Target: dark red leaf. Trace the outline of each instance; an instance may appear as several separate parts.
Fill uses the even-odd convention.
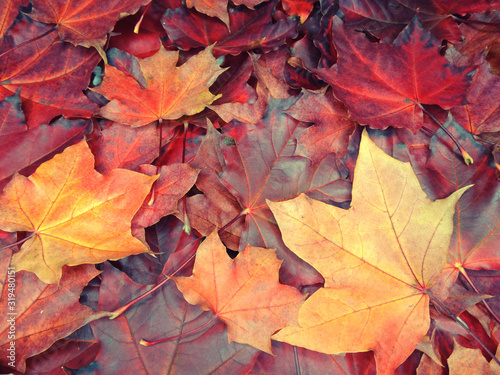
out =
[[[334,93],[348,108],[353,119],[364,125],[368,124],[374,128],[385,129],[389,126],[409,128],[414,134],[421,128],[423,121],[423,113],[420,106],[424,104],[436,104],[446,109],[467,103],[465,96],[472,78],[471,69],[454,67],[446,58],[439,55],[440,43],[424,30],[416,17],[409,26],[403,30],[393,44],[377,43],[369,43],[362,34],[347,30],[340,20],[336,17],[334,24],[335,45],[339,55],[339,62],[332,69],[316,69],[319,76],[333,87]]]

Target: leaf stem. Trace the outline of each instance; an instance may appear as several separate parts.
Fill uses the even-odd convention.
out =
[[[301,375],[301,373],[300,368],[298,355],[296,346],[295,345],[293,346],[295,362],[296,369],[296,373],[297,375]]]
[[[463,320],[456,316],[437,298],[431,294],[428,290],[424,292],[444,311],[468,332],[478,343],[493,359],[500,367],[500,361],[478,337],[471,331],[467,325]]]
[[[134,28],[134,32],[135,34],[139,34],[139,31],[140,27],[145,15],[149,9],[152,3],[151,1],[146,7],[139,20],[135,26]]]
[[[157,176],[160,172],[160,168],[159,161],[161,156],[162,150],[162,128],[163,130],[162,123],[162,119],[159,119],[157,125],[159,129],[159,143],[158,156],[156,168],[156,174]],[[155,200],[155,193],[157,182],[157,180],[155,180],[151,188],[151,196],[147,206],[149,206],[153,205]]]
[[[44,33],[34,38],[15,46],[8,50],[0,54],[0,58],[16,49],[20,48],[28,44],[38,40],[44,37],[54,31],[57,27],[57,25],[56,25]]]
[[[186,234],[189,235],[191,234],[191,228],[189,218],[187,212],[186,194],[183,197],[183,205],[184,215],[183,220],[184,224],[183,228]],[[187,134],[189,123],[184,121],[183,147],[182,158],[182,163],[185,163],[186,147]]]
[[[140,296],[137,297],[122,307],[114,311],[110,317],[111,320],[116,318],[126,311],[129,308],[136,303],[140,301],[160,288],[170,280],[174,276],[179,272],[196,256],[196,251],[170,276],[166,275],[166,278],[154,287]]]
[[[458,141],[444,125],[434,116],[424,107],[419,102],[418,104],[419,106],[425,114],[427,114],[434,122],[440,126],[443,130],[457,146],[461,153],[465,163],[468,165],[473,164],[473,159],[467,152],[460,144]]]
[[[25,242],[31,238],[36,234],[33,232],[28,236],[23,239],[8,245],[1,247],[0,246],[0,251],[1,251],[8,248],[21,244]]]
[[[460,272],[465,278],[469,284],[473,289],[476,293],[481,294],[467,274],[465,269],[462,266],[458,267],[458,268]],[[499,323],[500,323],[500,319],[499,318],[493,311],[489,305],[485,300],[480,301],[482,302],[488,311],[494,319],[495,320]]]
[[[478,24],[487,26],[500,27],[500,23],[495,23],[477,20],[466,19],[457,15],[453,14],[452,17],[457,21],[468,24]]]
[[[239,213],[238,215],[231,220],[221,228],[218,231],[219,237],[223,231],[241,217],[241,216],[246,215],[249,213],[249,209],[247,208]]]
[[[162,339],[155,341],[150,342],[143,339],[140,340],[140,345],[147,346],[151,346],[168,341],[174,339],[187,336],[197,332],[204,328],[208,326],[215,320],[216,316],[214,315],[212,318],[199,327],[196,328],[190,331],[173,336]]]

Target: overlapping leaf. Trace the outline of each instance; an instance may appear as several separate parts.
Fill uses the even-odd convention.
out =
[[[447,198],[432,202],[421,189],[410,165],[391,158],[371,142],[365,132],[362,139],[353,184],[353,198],[349,211],[315,201],[303,195],[291,201],[276,203],[269,203],[288,247],[318,270],[325,278],[325,288],[319,290],[305,302],[299,313],[299,327],[287,327],[272,337],[278,340],[329,354],[374,350],[379,374],[392,374],[396,367],[409,356],[429,327],[429,297],[426,292],[436,281],[445,264],[448,246],[453,227],[452,220],[456,203],[465,188]]]
[[[32,0],[33,10],[29,15],[34,20],[48,24],[54,25],[61,40],[70,42],[76,45],[81,45],[86,47],[95,46],[102,47],[106,40],[106,34],[110,32],[118,19],[132,13],[136,12],[140,6],[149,3],[151,0],[115,0],[103,2],[84,1],[74,0]]]
[[[86,284],[99,273],[93,266],[87,265],[64,269],[63,274],[59,287],[55,285],[48,285],[39,280],[34,274],[27,272],[16,272],[15,267],[6,269],[10,262],[11,251],[7,250],[0,253],[0,262],[2,266],[0,304],[2,315],[2,321],[0,325],[0,347],[4,353],[9,353],[9,347],[14,343],[15,360],[14,361],[16,370],[24,372],[26,367],[26,359],[45,350],[58,339],[65,337],[90,321],[109,315],[105,312],[95,312],[90,308],[79,303],[78,298]],[[0,364],[5,364],[12,361],[3,356],[0,360]],[[14,326],[13,333],[9,327]],[[10,289],[8,282],[10,278]],[[9,333],[14,334],[13,338]]]
[[[21,98],[18,90],[14,95],[7,97],[4,101],[0,102],[0,190],[5,185],[13,174],[29,166],[43,158],[69,142],[80,141],[84,134],[88,132],[90,121],[86,120],[67,120],[63,118],[50,125],[42,125],[34,128],[28,129],[25,122],[25,116],[21,109]]]
[[[259,248],[249,246],[234,260],[230,259],[216,232],[214,232],[199,246],[192,277],[175,277],[174,280],[188,302],[192,304],[198,304],[204,310],[210,310],[214,315],[227,324],[229,343],[233,341],[250,345],[271,354],[271,343],[270,336],[275,332],[285,326],[294,324],[298,310],[304,299],[303,295],[296,289],[279,283],[278,272],[281,262],[276,257],[275,252],[269,249]]]
[[[47,124],[55,117],[63,115],[67,117],[89,117],[98,108],[86,98],[81,91],[88,87],[90,74],[100,60],[99,54],[93,49],[88,49],[81,47],[76,47],[68,43],[57,42],[57,36],[54,32],[44,36],[42,35],[50,30],[50,26],[33,21],[23,14],[16,21],[7,34],[0,42],[0,99],[11,96],[18,88],[22,87],[21,94],[25,115],[29,127]]]
[[[295,37],[297,21],[291,18],[282,19],[275,23],[271,22],[275,1],[273,0],[256,10],[250,10],[244,7],[237,8],[230,13],[229,20],[230,29],[221,21],[190,11],[183,7],[167,11],[162,19],[162,24],[172,41],[179,47],[185,50],[198,47],[206,47],[215,43],[214,53],[217,57],[224,54],[236,55],[244,51],[259,47],[267,51],[276,48],[282,44],[287,37]]]
[[[142,203],[156,177],[151,177],[125,170],[116,169],[106,176],[101,175],[95,171],[93,157],[86,143],[82,141],[66,150],[40,166],[35,173],[28,178],[17,174],[5,188],[0,200],[0,209],[2,213],[0,220],[0,228],[9,232],[22,231],[32,232],[32,237],[25,242],[20,251],[13,256],[12,263],[17,271],[26,270],[36,273],[41,280],[50,284],[59,282],[63,266],[102,262],[107,259],[118,259],[128,255],[147,251],[147,248],[130,234],[130,221]]]
[[[160,292],[149,297],[142,303],[134,306],[123,315],[113,320],[107,319],[96,321],[91,324],[93,332],[102,344],[102,348],[94,364],[100,374],[134,373],[141,374],[180,373],[204,373],[218,371],[235,374],[242,373],[251,368],[256,358],[258,351],[246,345],[235,343],[228,344],[226,328],[222,322],[216,322],[201,331],[189,334],[187,333],[210,321],[210,314],[186,302],[173,283],[168,283]],[[114,310],[121,307],[135,297],[152,288],[136,284],[123,273],[107,265],[104,272],[99,303],[99,310]],[[174,340],[148,347],[137,344],[142,338],[151,341],[178,335],[184,335]]]
[[[471,69],[454,67],[446,58],[439,55],[440,42],[432,37],[420,24],[416,17],[400,34],[393,44],[379,43],[371,43],[360,33],[346,29],[338,17],[334,19],[335,46],[339,55],[338,63],[332,69],[317,69],[319,76],[333,87],[334,95],[346,104],[352,118],[364,125],[368,124],[375,128],[384,129],[389,126],[409,128],[414,134],[421,128],[423,121],[423,112],[420,107],[425,104],[436,104],[445,109],[460,105],[466,104],[466,93],[471,81]]]
[[[133,126],[144,126],[156,121],[171,119],[176,119],[184,115],[191,115],[202,111],[206,105],[211,104],[217,97],[210,93],[208,88],[223,71],[217,63],[211,52],[212,47],[206,49],[181,66],[177,68],[178,52],[170,52],[161,47],[156,54],[139,62],[140,67],[147,87],[142,87],[140,82],[110,65],[106,65],[106,75],[101,85],[93,90],[107,97],[111,102],[100,109],[99,114],[106,118],[125,124]]]
[[[200,12],[212,17],[216,17],[222,20],[229,28],[229,15],[227,10],[228,4],[228,0],[216,0],[212,1],[202,0],[187,0],[186,3],[187,7],[191,8],[194,7]],[[264,1],[269,1],[267,0],[233,0],[233,4],[239,5],[243,4],[252,9],[256,5]]]

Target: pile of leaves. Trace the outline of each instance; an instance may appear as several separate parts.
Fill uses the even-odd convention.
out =
[[[497,1],[385,0],[153,0],[6,0],[0,12],[0,271],[1,275],[0,372],[18,374],[493,374],[500,374],[500,195],[498,143],[500,139],[500,5]]]

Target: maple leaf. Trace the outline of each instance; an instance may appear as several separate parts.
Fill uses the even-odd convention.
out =
[[[340,157],[343,157],[346,151],[349,138],[355,129],[355,122],[348,118],[347,112],[343,104],[334,97],[331,91],[323,90],[319,92],[304,91],[303,95],[286,113],[301,121],[310,121],[316,124],[310,127],[298,138],[298,142],[296,154],[310,158],[314,162],[318,162],[325,158],[329,153],[334,152]]]
[[[500,78],[492,73],[488,63],[484,62],[478,69],[473,78],[471,87],[467,94],[467,99],[471,104],[459,107],[455,107],[450,110],[456,120],[466,129],[473,134],[480,134],[486,132],[496,132],[500,131],[500,103],[494,99],[500,96]]]
[[[22,170],[50,154],[68,142],[81,140],[84,134],[88,132],[90,127],[90,121],[81,119],[72,121],[62,118],[50,125],[42,125],[30,129],[26,126],[24,113],[22,112],[21,105],[20,89],[18,89],[15,94],[6,98],[0,102],[0,161],[0,189],[3,189],[4,186],[15,172]]]
[[[229,15],[230,32],[222,21],[191,11],[183,7],[167,11],[162,19],[162,24],[171,40],[180,48],[184,50],[199,47],[204,47],[215,44],[214,53],[216,57],[226,54],[237,55],[244,51],[256,48],[260,48],[267,52],[281,46],[287,37],[295,37],[297,33],[297,27],[298,21],[293,18],[286,18],[273,22],[272,17],[275,1],[269,1],[256,10],[251,10],[244,7],[235,8]]]
[[[471,68],[455,67],[444,57],[439,55],[440,42],[434,38],[421,26],[416,17],[399,35],[393,44],[367,42],[363,34],[347,30],[338,17],[334,17],[334,41],[339,57],[338,63],[330,69],[316,69],[317,74],[332,86],[335,96],[347,106],[352,118],[363,125],[369,124],[372,128],[385,129],[389,126],[406,127],[415,133],[421,128],[423,121],[423,112],[421,108],[422,104],[436,104],[446,109],[467,103],[465,95],[472,79]]]
[[[29,0],[6,0],[3,5],[0,9],[0,38],[2,38],[7,30],[12,24],[14,20],[19,13],[19,6],[26,6],[29,4]]]
[[[176,67],[179,55],[177,51],[172,53],[161,46],[159,51],[153,56],[139,61],[139,65],[146,83],[145,88],[135,79],[110,65],[106,65],[106,74],[101,85],[92,89],[112,101],[100,109],[98,113],[104,117],[130,126],[143,126],[153,122],[171,119],[176,119],[182,116],[195,114],[203,110],[206,106],[219,97],[211,94],[208,88],[225,69],[220,68],[212,54],[213,47],[209,47],[192,58],[180,67]]]
[[[23,102],[23,108],[29,128],[49,123],[54,117],[63,115],[67,117],[90,117],[97,108],[81,91],[87,88],[90,74],[100,60],[99,55],[94,49],[90,50],[82,47],[76,47],[68,43],[61,43],[57,41],[57,35],[50,33],[40,38],[40,34],[46,33],[51,27],[34,21],[22,14],[11,27],[6,35],[0,42],[0,99],[10,96],[22,86],[21,95]]]
[[[0,229],[11,232],[20,231],[32,232],[33,236],[22,245],[21,251],[13,255],[12,262],[17,271],[26,270],[36,273],[41,280],[49,284],[58,283],[63,265],[93,264],[109,259],[118,259],[128,255],[147,251],[147,248],[130,234],[130,222],[142,203],[156,177],[150,177],[130,171],[117,169],[104,176],[95,171],[93,157],[85,141],[64,149],[63,153],[44,163],[29,178],[19,175],[13,177],[0,197]]]
[[[161,218],[177,211],[177,202],[189,191],[196,181],[199,172],[187,164],[174,164],[166,166],[162,166],[159,172],[159,176],[155,186],[154,193],[155,195],[153,204],[149,204],[147,199],[134,216],[132,223],[133,226],[146,227],[150,226],[158,222]],[[149,165],[142,165],[139,170],[142,173],[151,176],[155,175],[156,171],[156,167]]]
[[[319,162],[314,164],[309,158],[296,156],[295,140],[305,128],[300,122],[285,114],[294,98],[280,101],[270,98],[265,114],[256,124],[234,121],[224,126],[221,148],[226,164],[220,178],[228,190],[237,198],[242,210],[246,210],[245,227],[241,237],[239,251],[243,250],[247,244],[276,249],[280,257],[285,260],[280,275],[286,283],[294,286],[320,283],[322,278],[287,249],[282,242],[279,230],[266,203],[266,199],[275,200],[283,200],[295,197],[302,193],[329,203],[341,203],[350,199],[351,184],[344,165],[334,153],[330,153]]]
[[[87,47],[93,46],[102,48],[106,41],[106,35],[112,30],[114,25],[118,19],[126,15],[134,13],[138,10],[140,6],[149,3],[151,0],[114,0],[103,2],[72,0],[32,0],[33,10],[29,15],[34,20],[45,23],[55,25],[58,33],[61,40],[70,42],[76,45],[81,45]]]
[[[340,0],[340,6],[345,16],[347,26],[354,29],[367,31],[388,42],[392,42],[411,20],[415,16],[415,12],[406,7],[398,2],[388,2],[384,0]]]
[[[246,373],[245,369],[250,369],[259,352],[250,346],[236,343],[228,344],[226,327],[221,321],[215,322],[205,330],[197,333],[185,334],[200,327],[210,321],[210,313],[187,303],[173,282],[163,287],[160,293],[156,293],[148,297],[147,303],[134,305],[121,316],[113,320],[103,319],[91,322],[91,326],[102,347],[96,359],[95,366],[99,374],[110,375],[131,373],[138,374],[157,374],[180,373],[192,374],[217,373],[217,370],[229,374]],[[140,285],[135,283],[124,273],[105,263],[98,310],[112,311],[124,305],[133,297],[141,294],[150,289],[151,285]],[[153,339],[180,334],[178,339],[148,347],[137,344],[143,338]]]
[[[300,257],[308,262],[325,277],[325,288],[320,289],[305,302],[299,313],[299,327],[287,327],[272,337],[275,339],[329,354],[374,350],[379,374],[392,374],[396,367],[410,355],[429,328],[429,297],[426,292],[434,283],[445,264],[448,246],[453,228],[454,206],[466,188],[459,190],[446,199],[430,201],[421,189],[417,179],[409,164],[400,162],[388,156],[374,144],[364,131],[354,176],[351,209],[345,210],[302,196],[286,202],[268,203],[276,218],[286,245]]]
[[[281,262],[277,258],[273,250],[249,246],[232,261],[227,254],[225,248],[215,230],[198,249],[192,277],[177,277],[173,278],[184,297],[190,304],[199,304],[203,310],[209,310],[221,320],[227,324],[229,344],[233,341],[248,344],[268,353],[272,353],[270,336],[277,330],[287,325],[295,323],[297,311],[305,298],[297,289],[278,283],[278,272]]]
[[[223,21],[229,29],[229,15],[227,10],[228,4],[228,0],[186,0],[186,6],[189,8],[195,7],[198,11],[212,17],[216,17]],[[254,6],[268,0],[232,0],[233,3],[237,5],[245,5],[252,10]]]
[[[93,320],[110,315],[106,312],[94,312],[91,308],[81,305],[78,301],[80,294],[89,281],[100,273],[92,266],[87,265],[64,269],[62,278],[59,286],[46,284],[39,280],[34,274],[23,271],[17,272],[12,265],[8,268],[11,258],[11,250],[8,249],[0,252],[0,264],[1,268],[0,283],[0,308],[2,312],[0,347],[2,351],[9,352],[9,348],[14,341],[16,370],[24,372],[26,367],[25,359],[45,350],[55,341],[68,335],[80,327]],[[14,339],[10,330],[11,326],[9,319],[14,322]],[[4,357],[0,359],[0,363],[10,362]]]
[[[191,164],[194,168],[200,169],[200,173],[196,182],[196,187],[205,194],[195,195],[187,198],[187,213],[192,227],[205,236],[210,235],[216,227],[221,228],[239,214],[242,210],[236,199],[227,189],[219,179],[218,174],[222,172],[224,164],[223,156],[220,145],[221,139],[221,135],[209,121],[207,124],[207,132],[197,153]],[[234,224],[226,230],[219,234],[225,245],[233,250],[237,250],[239,246],[242,227]],[[183,219],[184,212],[178,217]]]

